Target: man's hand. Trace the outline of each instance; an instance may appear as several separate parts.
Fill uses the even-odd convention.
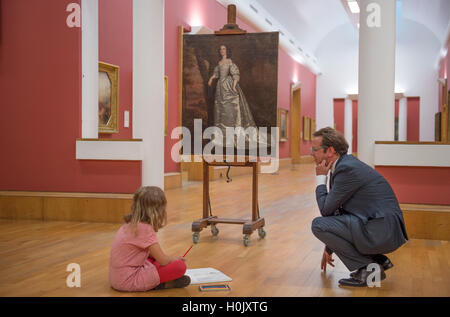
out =
[[[327,164],[325,160],[324,159],[321,163],[316,166],[316,175],[327,175],[330,169],[332,164],[331,162]]]
[[[324,250],[321,263],[321,268],[326,274],[326,268],[327,264],[332,265],[330,266],[334,267],[334,264],[331,262],[334,262],[334,259],[332,259],[332,255],[328,254],[326,250]]]

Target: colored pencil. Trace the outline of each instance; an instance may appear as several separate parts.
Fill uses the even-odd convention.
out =
[[[193,246],[192,244],[191,246],[186,252],[183,256],[184,258],[189,251],[190,251]]]

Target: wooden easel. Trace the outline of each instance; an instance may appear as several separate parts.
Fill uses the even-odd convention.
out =
[[[198,243],[199,236],[199,232],[209,225],[211,226],[211,231],[214,236],[218,235],[219,231],[215,225],[219,223],[230,224],[242,224],[244,237],[243,242],[245,246],[249,246],[249,236],[256,230],[258,230],[259,235],[262,239],[267,235],[263,228],[265,224],[264,218],[260,218],[258,207],[258,162],[250,162],[247,156],[245,162],[208,162],[203,159],[203,218],[192,223],[193,239],[193,243]],[[209,192],[209,166],[222,166],[245,167],[252,167],[252,216],[251,220],[237,219],[219,218],[211,214]]]
[[[236,156],[233,162],[208,162],[203,159],[203,218],[192,223],[193,239],[194,244],[199,242],[199,232],[208,226],[211,226],[211,231],[214,236],[218,235],[219,231],[215,225],[219,223],[230,224],[243,224],[243,242],[245,246],[249,246],[249,236],[256,230],[258,230],[259,235],[262,239],[267,235],[263,228],[265,224],[264,218],[260,218],[258,203],[258,162],[250,161],[247,156],[244,162],[236,162]],[[209,166],[252,167],[252,216],[251,220],[219,218],[211,215],[211,210],[209,194]],[[214,32],[216,35],[245,34],[245,30],[240,29],[236,22],[236,5],[228,5],[228,23],[219,31]]]

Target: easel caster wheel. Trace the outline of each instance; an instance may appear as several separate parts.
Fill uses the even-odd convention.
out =
[[[213,236],[217,236],[219,234],[219,230],[215,225],[211,225],[211,232]]]
[[[264,228],[260,228],[259,230],[258,228],[258,233],[260,238],[263,239],[266,237],[266,230],[265,232]]]
[[[199,233],[197,232],[196,231],[193,235],[193,243],[196,244],[199,242]]]
[[[244,247],[245,246],[247,247],[250,243],[249,239],[250,235],[246,234],[245,234],[243,240]]]

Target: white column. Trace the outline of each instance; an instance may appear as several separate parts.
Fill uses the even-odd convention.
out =
[[[353,133],[352,122],[353,118],[352,111],[352,100],[346,97],[345,102],[345,106],[344,127],[344,135],[349,145],[348,154],[352,154],[352,140],[353,136],[352,131]]]
[[[133,0],[133,138],[143,138],[142,186],[158,186],[164,189],[164,80],[164,0]]]
[[[82,47],[82,122],[82,138],[98,138],[98,0],[82,0],[81,5],[81,17],[82,23],[81,27]]]
[[[395,52],[396,30],[395,24],[396,6],[396,1],[390,0],[360,0],[359,54],[359,78],[358,131],[358,158],[368,164],[373,166],[375,141],[394,141],[395,115]]]
[[[398,129],[398,141],[407,141],[407,101],[406,97],[402,97],[399,101],[399,108]]]

